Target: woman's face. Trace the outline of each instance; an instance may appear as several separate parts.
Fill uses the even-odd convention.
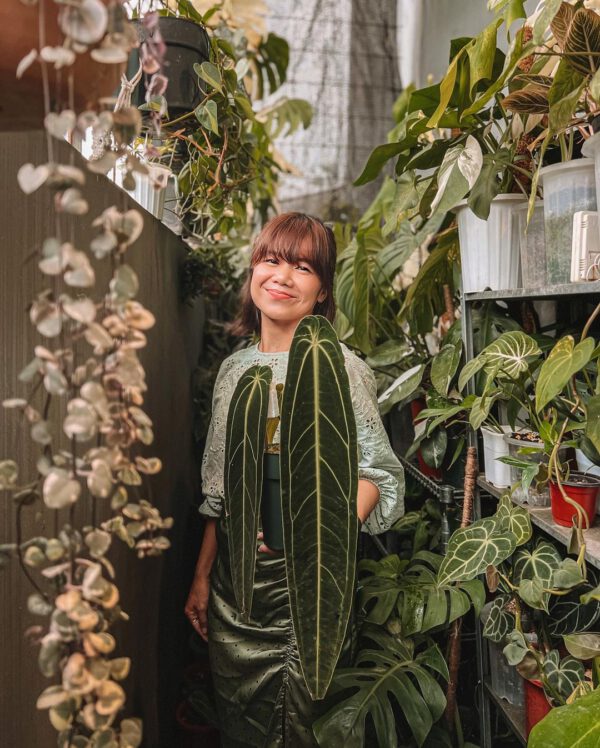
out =
[[[314,306],[325,299],[326,294],[322,289],[321,280],[309,263],[301,259],[291,264],[282,258],[267,255],[263,260],[254,265],[252,275],[250,291],[253,302],[262,314],[275,321],[286,322],[298,321],[313,312]]]

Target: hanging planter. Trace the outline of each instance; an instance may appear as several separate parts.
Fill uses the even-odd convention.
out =
[[[594,160],[583,158],[544,167],[539,171],[544,194],[544,226],[546,241],[546,266],[548,284],[566,284],[570,282],[574,213],[578,211],[596,211],[596,193]]]
[[[484,426],[481,429],[483,440],[484,464],[484,468],[486,480],[499,488],[505,488],[510,486],[512,478],[511,467],[499,461],[499,457],[507,457],[509,454],[509,446],[504,438],[505,434],[511,432],[511,428],[507,425],[501,426],[502,431],[495,431]]]
[[[518,216],[518,208],[526,204],[525,198],[518,194],[501,194],[492,200],[488,220],[483,220],[476,216],[464,200],[455,209],[457,216],[461,257],[462,289],[466,293],[482,291],[486,289],[498,290],[518,288],[520,283],[520,232]]]
[[[588,526],[592,525],[595,518],[598,495],[600,488],[600,477],[592,476],[572,471],[567,480],[561,482],[568,497],[582,508],[587,520]],[[557,484],[551,480],[550,485],[550,491],[552,514],[554,520],[558,525],[570,527],[573,525],[573,520],[577,521],[577,510],[564,499]]]
[[[169,16],[159,18],[157,28],[166,47],[164,59],[164,74],[169,79],[164,95],[167,102],[169,114],[171,118],[184,113],[193,111],[200,102],[205,85],[199,78],[193,67],[210,60],[210,41],[206,30],[198,24],[186,19]],[[152,44],[156,33],[155,29],[149,29],[140,22],[135,22],[140,43],[148,42]],[[128,67],[128,77],[133,77],[139,68],[140,60],[140,49],[136,49],[130,56]],[[146,103],[146,87],[143,82],[136,88],[131,102],[137,107]]]
[[[542,200],[537,200],[533,214],[528,226],[527,221],[528,203],[516,207],[519,225],[519,234],[522,277],[522,286],[526,289],[535,289],[545,286],[547,281],[546,275],[546,252],[544,222],[544,209]]]

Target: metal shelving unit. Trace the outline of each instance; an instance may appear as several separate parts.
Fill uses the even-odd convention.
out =
[[[574,301],[600,301],[600,281],[549,286],[536,289],[512,289],[495,291],[491,290],[464,294],[461,301],[462,327],[466,361],[474,359],[473,306],[485,302],[503,301],[502,302],[551,299],[565,302]],[[495,705],[503,714],[508,725],[522,744],[526,746],[524,711],[509,704],[494,692],[488,679],[489,671],[487,652],[480,623],[476,621],[476,637],[477,665],[481,699],[480,707],[481,721],[481,748],[492,748],[491,704]],[[570,531],[553,523],[550,509],[528,508],[533,525],[568,546]],[[597,568],[600,568],[600,528],[592,528],[586,532],[586,559]],[[486,497],[498,499],[503,493],[480,477],[477,487],[474,504],[474,518],[478,519],[482,517],[481,506],[482,498]],[[478,447],[476,433],[471,431],[469,435],[469,446]],[[472,381],[469,385],[470,392],[473,386]]]

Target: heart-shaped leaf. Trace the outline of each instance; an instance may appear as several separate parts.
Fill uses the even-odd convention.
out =
[[[555,397],[562,391],[573,375],[584,368],[590,359],[595,347],[595,341],[591,338],[587,338],[575,346],[573,336],[567,335],[560,339],[555,345],[540,369],[536,387],[536,411],[540,411]]]
[[[511,599],[510,595],[500,595],[493,600],[489,614],[484,626],[482,634],[486,638],[496,643],[500,643],[504,642],[509,633],[515,629],[515,616],[505,608]]]
[[[70,478],[67,472],[58,468],[53,468],[45,478],[43,486],[43,496],[45,504],[52,509],[61,509],[69,506],[78,500],[81,490],[81,486],[79,481]]]
[[[42,165],[35,167],[30,162],[21,166],[17,174],[17,181],[22,191],[26,194],[31,194],[44,184],[50,174],[50,170],[47,164]]]

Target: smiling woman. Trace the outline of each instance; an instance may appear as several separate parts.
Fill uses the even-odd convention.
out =
[[[311,748],[317,744],[311,725],[326,707],[323,699],[335,664],[350,664],[355,630],[351,609],[358,518],[364,532],[376,534],[387,530],[403,513],[404,480],[402,467],[392,451],[378,411],[374,375],[366,363],[338,341],[326,318],[332,322],[335,312],[333,282],[336,264],[336,246],[333,232],[318,219],[301,213],[287,213],[270,220],[256,239],[235,331],[241,335],[258,334],[260,341],[231,355],[223,362],[215,384],[212,416],[202,466],[204,502],[199,510],[207,519],[202,546],[185,612],[197,632],[207,640],[224,748],[292,747]],[[241,607],[237,602],[235,579],[246,578],[238,547],[228,554],[228,545],[249,533],[235,530],[257,516],[246,486],[260,486],[261,442],[266,441],[288,481],[282,481],[281,512],[288,517],[283,553],[270,549],[259,532],[252,590],[246,585]],[[243,482],[243,512],[235,512],[231,489],[240,483],[236,470],[246,475],[247,462],[237,469],[226,433],[231,433],[230,406],[239,401],[240,386],[258,373],[265,386],[259,398],[265,423],[277,421],[274,432],[254,426],[243,432],[244,455],[255,478]],[[310,325],[330,330],[329,348],[317,376],[303,376],[298,402],[285,397],[299,381],[298,366],[307,362],[306,350],[316,348]],[[332,546],[350,563],[332,578],[335,589],[343,591],[344,611],[336,601],[332,624],[324,636],[309,636],[313,622],[325,620],[337,593],[319,594],[331,581],[331,569],[324,561]],[[330,435],[331,459],[326,461],[315,423]],[[319,476],[328,474],[330,482],[313,477],[309,454],[318,456]],[[290,488],[292,474],[306,481],[308,493]],[[300,541],[295,533],[310,532],[314,525],[319,542]],[[295,498],[301,494],[300,508],[290,521]],[[311,576],[295,574],[299,567],[316,572]],[[302,448],[291,458],[290,443]],[[336,501],[337,493],[343,494],[342,511]],[[278,405],[278,386],[283,388],[282,404]],[[311,585],[296,583],[299,578],[310,579]],[[335,412],[325,414],[325,401]],[[251,409],[244,405],[245,424]],[[343,390],[345,399],[334,398]]]

